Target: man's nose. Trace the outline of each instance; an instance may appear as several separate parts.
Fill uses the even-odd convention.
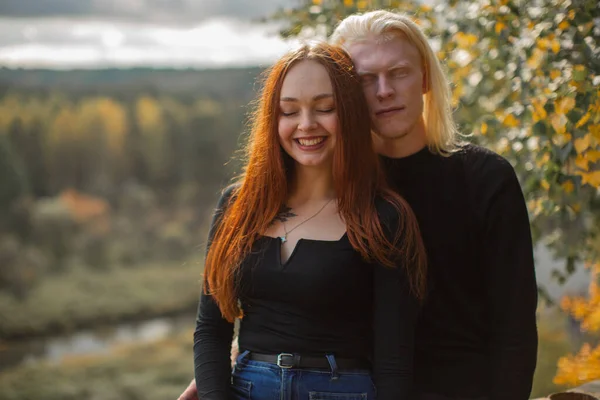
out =
[[[383,100],[392,97],[395,93],[393,86],[390,83],[388,79],[384,76],[380,76],[378,79],[377,86],[377,96],[379,100]]]

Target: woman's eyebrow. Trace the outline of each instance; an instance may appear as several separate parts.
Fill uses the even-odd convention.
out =
[[[321,100],[327,98],[332,98],[333,96],[333,94],[329,93],[324,93],[314,96],[312,100],[315,101]],[[298,100],[297,98],[289,97],[284,97],[280,99],[280,101],[285,102],[298,102]]]

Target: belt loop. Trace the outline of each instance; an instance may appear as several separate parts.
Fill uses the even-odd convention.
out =
[[[335,356],[331,354],[327,355],[326,356],[326,357],[329,363],[331,370],[332,375],[330,379],[335,380],[339,378],[338,367],[335,358]]]
[[[237,368],[238,364],[242,365],[245,364],[245,360],[246,358],[250,353],[250,351],[249,350],[245,350],[237,356],[233,367],[233,370],[236,371],[236,366]]]

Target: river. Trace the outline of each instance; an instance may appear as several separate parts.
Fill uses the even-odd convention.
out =
[[[83,330],[54,337],[28,339],[23,341],[0,342],[0,371],[20,365],[44,362],[52,364],[60,364],[66,357],[82,355],[108,353],[113,346],[124,344],[149,342],[166,338],[193,327],[194,315],[187,314],[178,316],[154,318],[142,322],[122,323],[115,326]]]

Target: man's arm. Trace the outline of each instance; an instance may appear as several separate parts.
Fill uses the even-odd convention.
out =
[[[482,234],[482,255],[481,264],[485,277],[485,287],[487,294],[490,366],[489,395],[491,400],[528,400],[530,393],[536,364],[538,339],[536,323],[537,289],[534,265],[532,241],[527,209],[521,188],[513,168],[508,162],[497,155],[486,160],[480,171],[484,171],[484,180],[480,181],[478,187],[472,189],[480,192],[483,219]]]

